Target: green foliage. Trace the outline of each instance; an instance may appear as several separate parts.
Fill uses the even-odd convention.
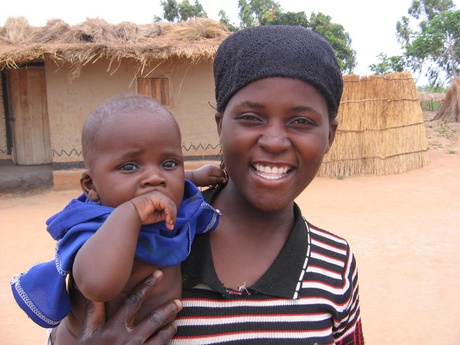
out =
[[[294,25],[298,26],[309,27],[309,21],[306,16],[305,12],[283,12],[279,10],[272,12],[270,17],[266,15],[260,25],[269,25],[267,24],[276,25]]]
[[[229,18],[225,11],[221,10],[220,10],[218,14],[219,18],[219,22],[225,25],[230,31],[234,32],[238,30],[238,28],[231,23]]]
[[[412,17],[416,19],[420,19],[424,17],[430,20],[434,19],[439,13],[453,9],[454,5],[452,0],[414,0],[408,10],[408,14],[412,16]]]
[[[356,53],[351,47],[352,42],[349,35],[345,30],[343,26],[332,22],[331,17],[322,13],[312,13],[309,19],[304,12],[285,12],[281,9],[280,4],[272,0],[238,0],[238,14],[240,21],[239,27],[233,25],[224,11],[219,11],[219,20],[228,27],[230,31],[236,31],[242,28],[264,25],[298,25],[311,29],[325,37],[331,44],[336,54],[339,66],[343,73],[352,73],[357,64],[356,57]],[[192,5],[186,0],[179,3],[175,0],[161,0],[161,4],[164,12],[163,16],[164,20],[171,21],[176,21],[185,20],[191,17],[196,16],[207,17],[206,13],[198,0]],[[163,19],[155,17],[156,22]]]
[[[196,0],[194,5],[191,5],[188,0],[183,0],[179,3],[175,0],[161,0],[161,4],[163,7],[163,18],[167,21],[173,22],[176,21],[183,21],[193,17],[208,17],[202,6],[200,2]],[[157,16],[153,19],[156,21],[160,21],[162,19]]]
[[[424,85],[422,86],[417,87],[417,89],[419,92],[436,93],[447,93],[448,90],[444,87],[442,86]]]
[[[322,13],[312,13],[310,17],[310,23],[308,27],[309,28],[325,37],[331,44],[336,54],[341,71],[347,74],[352,73],[357,64],[356,57],[356,52],[351,47],[352,42],[350,37],[342,25],[333,23],[331,21],[331,17]]]
[[[378,54],[378,59],[381,61],[377,64],[372,64],[369,66],[371,71],[378,75],[381,75],[393,72],[404,72],[406,64],[405,58],[402,56],[395,56],[387,57],[387,55],[383,53]]]
[[[460,11],[455,11],[455,7],[451,0],[413,0],[408,12],[412,19],[403,16],[397,24],[397,32],[398,40],[402,45],[406,62],[406,66],[415,72],[420,72],[424,71],[431,85],[442,85],[451,78],[459,75],[460,71]]]
[[[172,22],[177,18],[179,17],[178,6],[177,2],[174,0],[161,0],[161,4],[163,7],[163,16],[165,20]]]
[[[241,22],[241,28],[259,25],[296,25],[308,28],[324,36],[331,44],[336,54],[340,68],[343,73],[352,73],[357,64],[356,57],[356,53],[351,47],[352,42],[348,33],[346,33],[342,25],[331,22],[331,17],[321,13],[312,13],[309,19],[304,12],[284,12],[276,1],[268,0],[239,0],[239,15]]]
[[[437,112],[440,108],[442,104],[442,101],[430,100],[426,100],[421,102],[421,109],[424,111],[435,111]]]
[[[280,4],[272,0],[238,0],[238,4],[240,23],[240,28],[250,27],[262,25],[267,22],[273,14],[280,9]]]

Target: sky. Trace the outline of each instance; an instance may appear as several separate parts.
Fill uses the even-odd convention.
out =
[[[354,74],[367,75],[372,74],[369,68],[370,64],[379,63],[377,55],[383,53],[389,56],[400,55],[401,51],[396,38],[396,22],[406,15],[412,0],[389,0],[385,1],[365,0],[277,0],[283,11],[299,12],[304,11],[309,17],[312,12],[321,12],[330,16],[333,23],[341,24],[352,40],[352,47],[357,53],[357,65]],[[80,0],[68,3],[61,0],[22,0],[19,4],[14,1],[3,1],[0,12],[0,26],[3,26],[8,17],[25,17],[31,26],[44,26],[49,19],[61,19],[71,25],[83,22],[88,18],[101,18],[112,24],[128,21],[140,24],[152,23],[154,15],[163,16],[162,7],[159,0],[130,0],[126,2],[114,1],[109,2],[100,0]],[[199,0],[209,18],[218,19],[218,10],[224,10],[232,22],[239,24],[237,17],[238,5],[238,0],[227,0],[223,1],[209,0]],[[455,5],[460,9],[460,0],[454,0]],[[193,0],[188,1],[194,4]]]

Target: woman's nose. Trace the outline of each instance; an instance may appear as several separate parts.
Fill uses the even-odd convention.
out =
[[[263,132],[259,138],[259,145],[269,152],[275,152],[273,153],[281,152],[289,148],[291,144],[290,140],[285,132],[281,126],[277,125],[272,125],[266,128],[265,128]]]

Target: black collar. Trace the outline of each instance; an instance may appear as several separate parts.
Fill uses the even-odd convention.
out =
[[[295,298],[296,294],[296,290],[303,268],[308,247],[306,223],[301,214],[300,210],[296,204],[294,204],[295,223],[287,240],[280,253],[271,266],[259,280],[252,286],[248,288],[252,291],[271,296],[285,298]],[[192,248],[191,254],[182,265],[183,283],[183,288],[191,288],[201,283],[208,285],[211,289],[222,294],[224,296],[229,296],[228,292],[217,277],[212,259],[209,237],[209,234],[196,235]],[[203,192],[204,199],[211,204],[213,200],[220,190],[215,189]]]

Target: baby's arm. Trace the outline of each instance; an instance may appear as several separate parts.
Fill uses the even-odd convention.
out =
[[[159,192],[151,192],[133,199],[118,206],[111,214],[95,234],[88,239],[78,252],[74,261],[72,274],[76,285],[85,297],[93,301],[107,301],[119,295],[130,277],[141,225],[156,223],[165,219],[168,228],[173,229],[177,212],[176,205],[166,196]]]
[[[185,170],[185,177],[195,184],[197,186],[201,186],[203,187],[211,185],[222,184],[226,184],[228,180],[225,173],[222,169],[210,164],[206,164],[201,167],[197,169],[193,170]]]

